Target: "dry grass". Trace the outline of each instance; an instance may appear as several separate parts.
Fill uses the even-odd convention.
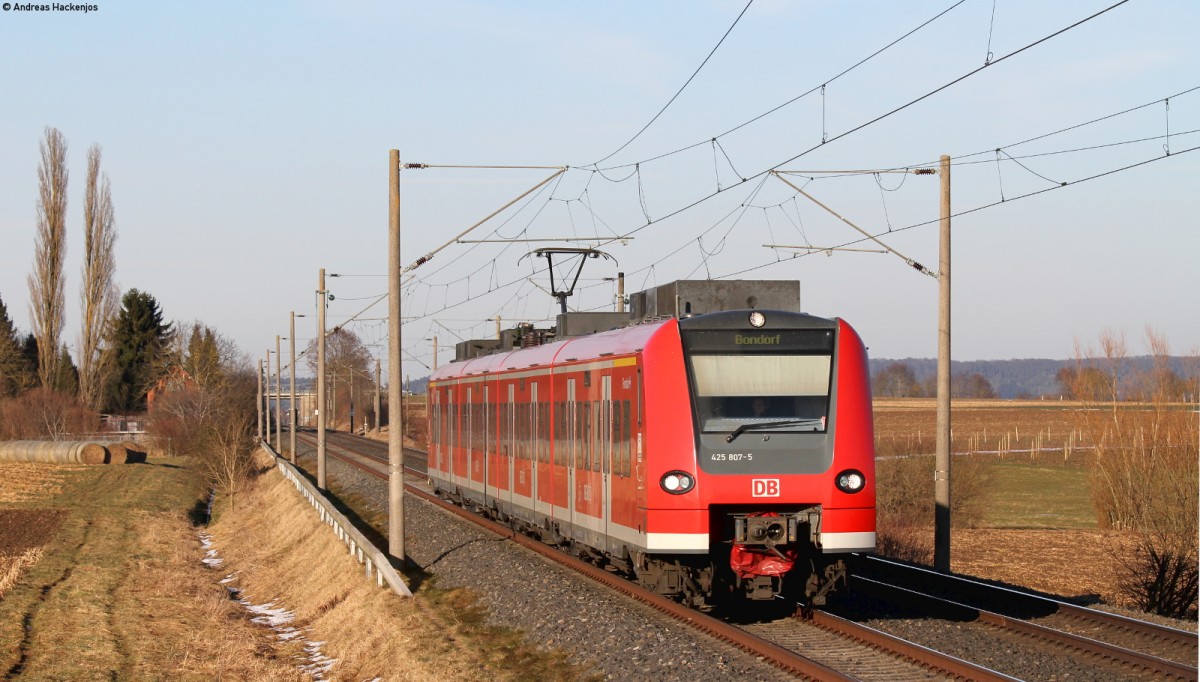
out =
[[[28,549],[14,556],[8,556],[0,555],[0,598],[15,585],[20,575],[39,561],[43,551],[41,547]]]
[[[1124,604],[1119,588],[1117,567],[1112,559],[1113,548],[1120,538],[1104,531],[1066,530],[971,529],[954,531],[952,538],[952,571],[1021,586],[1057,595],[1088,600],[1098,598],[1109,604]]]
[[[303,679],[286,657],[289,652],[264,629],[250,623],[244,612],[203,567],[195,529],[188,520],[188,511],[201,491],[198,477],[188,469],[186,460],[169,460],[131,467],[77,468],[41,490],[61,487],[61,493],[25,503],[52,505],[63,514],[63,523],[35,566],[28,566],[0,602],[0,670],[27,679],[152,679],[207,680],[220,679],[295,680]]]
[[[953,448],[954,453],[987,453],[997,459],[1036,462],[1048,464],[1074,464],[1088,461],[1088,444],[1078,429],[1077,416],[1082,403],[1053,401],[957,400],[953,404],[951,419]],[[876,399],[873,404],[877,455],[933,454],[936,448],[936,403],[934,399]]]
[[[49,499],[60,493],[64,481],[71,473],[86,468],[80,466],[0,461],[0,479],[5,483],[0,488],[0,504],[19,504]]]
[[[296,614],[294,626],[302,628],[309,640],[324,641],[323,654],[339,660],[330,674],[336,679],[370,679],[376,676],[404,680],[524,679],[524,672],[496,655],[452,609],[419,595],[405,600],[363,578],[363,569],[295,491],[293,486],[271,471],[259,478],[246,495],[245,513],[224,516],[211,527],[214,545],[228,561],[221,574],[237,571],[237,584],[252,603],[276,602]]]
[[[244,596],[255,604],[274,600],[293,611],[308,640],[323,642],[322,653],[338,660],[326,679],[476,680],[579,679],[561,655],[531,651],[517,633],[499,633],[481,626],[473,596],[460,591],[403,599],[362,578],[362,569],[289,484],[271,470],[254,482],[235,513],[227,513],[211,527],[215,546],[228,563],[216,570],[205,568],[198,527],[190,520],[203,493],[202,480],[188,459],[171,458],[137,466],[95,468],[5,464],[4,472],[21,485],[5,486],[10,516],[58,514],[62,526],[40,534],[18,533],[0,563],[0,670],[27,679],[309,680],[300,667],[310,662],[301,641],[285,642],[271,628],[258,624],[218,581],[233,571]],[[48,543],[44,549],[21,545],[15,541]]]

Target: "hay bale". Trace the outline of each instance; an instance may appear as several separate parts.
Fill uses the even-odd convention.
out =
[[[106,463],[113,464],[124,464],[128,459],[128,451],[123,443],[114,443],[110,442],[105,445],[108,451],[109,455]]]
[[[148,451],[147,447],[133,441],[127,440],[119,444],[126,450],[126,463],[142,463],[146,462]]]
[[[110,453],[104,444],[97,442],[79,442],[74,454],[75,462],[83,464],[104,464],[110,459]]]
[[[100,443],[88,441],[84,442],[74,441],[9,441],[0,444],[0,459],[8,461],[50,463],[103,464],[109,457],[108,450]]]

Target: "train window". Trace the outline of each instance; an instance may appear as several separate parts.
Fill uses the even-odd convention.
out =
[[[548,402],[539,402],[537,410],[537,423],[539,447],[539,461],[545,463],[549,463],[550,459],[549,418],[548,412],[550,405]]]
[[[588,440],[590,433],[590,413],[587,401],[577,401],[574,406],[574,412],[576,424],[576,437],[575,441],[576,457],[576,469],[582,470],[590,467],[588,459]]]
[[[518,415],[519,423],[518,428],[521,442],[519,450],[521,460],[530,460],[530,444],[529,423],[530,405],[527,403],[522,403],[519,407]]]
[[[564,403],[560,402],[553,403],[553,417],[552,421],[553,429],[552,439],[553,443],[553,460],[555,464],[562,465],[563,441],[562,443]]]
[[[595,401],[592,403],[593,415],[593,448],[592,471],[601,471],[601,464],[604,457],[604,447],[605,427],[602,401]]]
[[[610,401],[606,400],[595,402],[597,417],[596,439],[597,443],[596,448],[597,470],[608,473],[610,468],[611,434],[610,420],[611,416]]]
[[[497,417],[498,421],[497,428],[497,438],[499,445],[499,451],[501,455],[507,455],[508,449],[508,423],[509,405],[506,401],[497,405]]]
[[[481,421],[481,430],[482,428],[481,440],[485,456],[491,454],[495,449],[494,437],[495,431],[494,427],[496,422],[496,407],[495,403],[487,401],[489,391],[485,387],[484,392],[485,401],[482,406],[484,410]]]
[[[599,404],[603,425],[603,429],[601,433],[600,448],[601,470],[606,473],[610,473],[611,467],[612,437],[612,428],[611,424],[612,416],[612,400],[606,400]]]
[[[825,432],[828,413],[832,363],[830,355],[789,355],[745,353],[734,355],[696,354],[689,357],[695,389],[695,412],[703,432],[730,432],[743,426],[761,423],[770,431],[795,432]]]
[[[631,465],[632,440],[631,405],[629,400],[622,401],[622,408],[623,418],[621,439],[622,447],[622,474],[625,476],[630,476],[632,472]]]
[[[620,401],[612,401],[611,437],[610,438],[612,451],[611,458],[612,462],[611,469],[614,474],[618,475],[622,473],[621,459],[622,439],[621,441],[622,425],[622,418],[620,406]]]

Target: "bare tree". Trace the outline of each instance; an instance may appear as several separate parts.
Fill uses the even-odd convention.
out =
[[[103,390],[109,355],[104,343],[105,327],[117,311],[119,292],[114,282],[116,228],[109,181],[107,174],[100,175],[101,148],[94,143],[88,150],[84,208],[84,258],[80,296],[82,315],[78,352],[80,397],[91,407],[98,408],[103,396]]]
[[[58,129],[46,127],[45,138],[40,145],[41,163],[38,170],[40,195],[37,207],[37,234],[35,246],[34,272],[29,275],[31,317],[38,346],[38,373],[42,385],[47,386],[53,381],[58,358],[57,353],[64,324],[64,290],[63,269],[66,247],[65,225],[68,172],[66,165],[66,140]]]

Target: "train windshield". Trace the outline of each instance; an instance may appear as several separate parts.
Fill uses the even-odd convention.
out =
[[[825,432],[829,410],[832,360],[830,355],[785,355],[746,353],[733,355],[715,354],[694,354],[689,357],[694,381],[696,410],[701,430],[706,433],[740,433],[748,430],[776,432]]]

